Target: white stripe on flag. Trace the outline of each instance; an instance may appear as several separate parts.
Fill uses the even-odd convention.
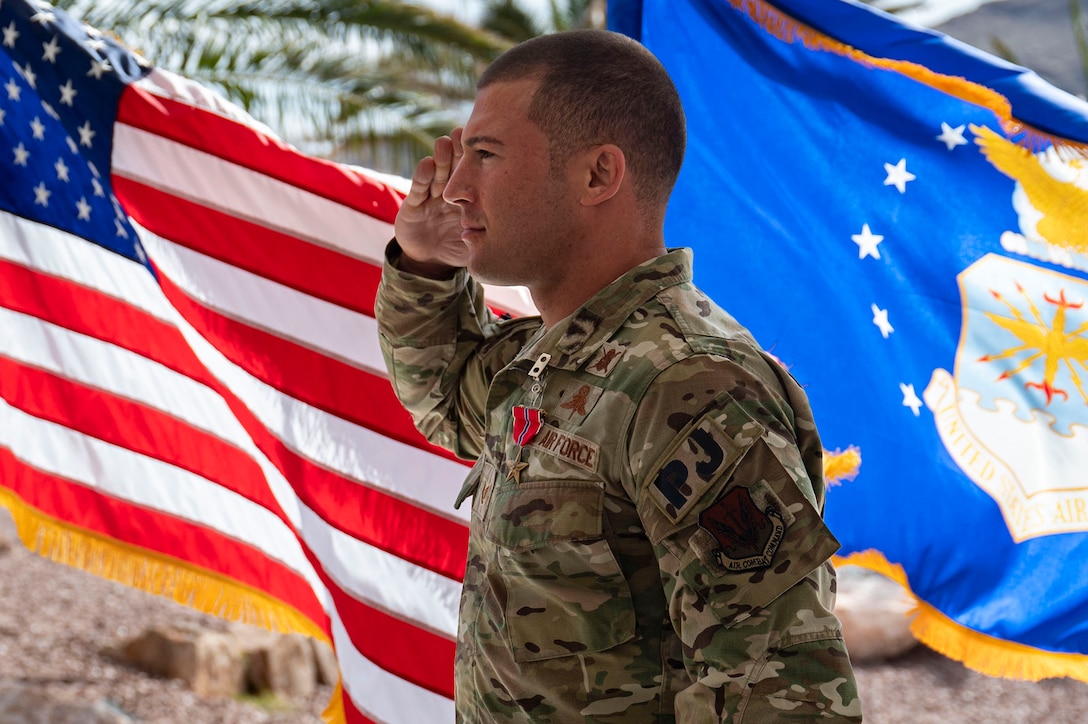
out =
[[[179,316],[177,323],[187,342],[207,368],[235,394],[270,432],[300,454],[344,476],[370,484],[444,517],[467,521],[471,512],[464,507],[455,510],[453,504],[467,470],[463,465],[385,436],[322,411],[282,393],[253,376],[229,360]]]
[[[385,244],[393,235],[392,225],[328,199],[207,153],[139,129],[119,123],[115,125],[113,173],[245,220],[313,242],[380,266]]]
[[[377,324],[373,318],[317,298],[171,242],[132,222],[149,256],[158,268],[190,297],[226,316],[296,342],[311,349],[361,368],[377,376],[386,377],[387,372],[378,342]]]
[[[452,700],[411,683],[385,671],[361,655],[352,644],[344,625],[337,612],[333,611],[331,615],[332,629],[345,692],[360,711],[371,719],[390,724],[410,724],[451,722],[455,720],[454,704]]]
[[[409,620],[453,641],[457,633],[457,617],[461,587],[460,583],[406,562],[398,557],[362,542],[328,525],[315,513],[303,506],[303,526],[306,543],[322,562],[324,570],[341,588],[360,600],[373,604],[399,618]]]
[[[110,297],[122,300],[164,321],[172,322],[177,314],[167,301],[149,271],[138,263],[56,228],[0,211],[0,258],[94,289]]]
[[[0,425],[5,431],[5,444],[19,458],[35,468],[72,480],[113,497],[166,513],[216,530],[253,546],[297,572],[307,580],[321,601],[328,601],[327,594],[291,529],[273,513],[238,494],[204,478],[170,464],[83,434],[67,427],[28,414],[0,399]]]

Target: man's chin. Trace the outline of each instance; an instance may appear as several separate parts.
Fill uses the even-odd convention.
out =
[[[466,267],[471,276],[478,281],[490,285],[507,287],[524,285],[525,281],[510,272],[494,265],[476,255],[470,254]]]

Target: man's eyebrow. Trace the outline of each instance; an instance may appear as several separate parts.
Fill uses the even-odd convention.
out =
[[[473,147],[482,143],[493,145],[504,146],[503,142],[497,138],[484,135],[476,135],[462,140],[462,145],[469,147]]]

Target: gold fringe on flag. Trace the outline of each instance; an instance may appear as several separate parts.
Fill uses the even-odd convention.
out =
[[[835,451],[823,450],[823,472],[826,485],[830,487],[840,485],[845,481],[853,481],[859,473],[862,461],[860,448],[852,445],[845,450],[836,449]]]
[[[165,597],[190,608],[228,620],[261,627],[277,633],[301,633],[331,645],[330,637],[315,623],[296,609],[260,590],[194,564],[104,536],[50,516],[28,504],[11,490],[0,487],[0,505],[10,511],[20,538],[26,548],[43,557],[152,594]],[[338,682],[322,719],[330,724],[342,724],[346,721],[341,686]]]
[[[1080,143],[1036,129],[1014,117],[1011,104],[1006,97],[994,90],[961,77],[940,74],[920,64],[909,61],[875,57],[834,39],[790,16],[763,0],[728,0],[734,8],[746,14],[761,28],[777,39],[791,44],[800,41],[806,49],[834,53],[851,59],[867,67],[896,72],[962,100],[990,110],[996,114],[1004,131],[1021,145],[1035,152],[1051,144],[1065,155],[1076,155],[1088,159],[1088,145]]]
[[[901,565],[891,563],[878,551],[868,550],[845,557],[834,556],[834,566],[856,565],[879,573],[899,583],[915,602],[911,631],[920,642],[948,658],[961,662],[968,668],[989,676],[1034,681],[1050,678],[1069,678],[1088,683],[1088,656],[1048,651],[986,635],[959,624],[917,597],[911,589],[905,572]]]
[[[322,715],[323,721],[329,724],[346,724],[346,713],[343,698],[342,677],[337,683],[331,696],[328,704]]]

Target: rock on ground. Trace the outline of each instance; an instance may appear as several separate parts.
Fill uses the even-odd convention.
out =
[[[848,565],[838,569],[838,592],[835,611],[843,626],[843,633],[852,661],[856,664],[894,659],[919,645],[910,630],[914,601],[900,585],[882,575],[858,566]]]
[[[318,724],[332,692],[332,685],[317,686],[310,695],[292,699],[216,697],[202,699],[179,679],[161,678],[122,663],[111,653],[148,628],[195,627],[220,634],[230,631],[232,624],[161,598],[43,559],[25,549],[18,541],[9,513],[0,507],[0,541],[13,542],[6,552],[0,552],[0,703],[6,690],[17,703],[43,694],[66,706],[93,705],[98,709],[81,709],[85,716],[71,722],[98,724],[87,712],[101,711],[149,724]],[[33,724],[34,720],[0,714],[0,724]],[[51,724],[61,724],[62,719],[45,719]]]

